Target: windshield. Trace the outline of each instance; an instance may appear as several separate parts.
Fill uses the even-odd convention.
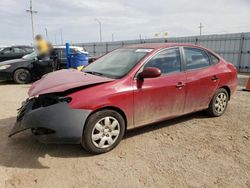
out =
[[[97,60],[93,63],[87,66],[84,70],[84,72],[100,75],[106,76],[112,78],[120,78],[124,76],[142,59],[153,49],[118,49],[114,51],[113,51]]]
[[[22,57],[23,59],[28,60],[33,60],[37,58],[37,54],[38,53],[34,52],[30,54],[28,54]]]

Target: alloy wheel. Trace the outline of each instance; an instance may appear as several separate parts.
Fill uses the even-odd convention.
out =
[[[98,121],[93,128],[91,136],[92,142],[97,148],[106,148],[112,146],[115,142],[119,136],[120,132],[120,124],[116,118],[109,116],[107,116]]]
[[[227,105],[227,95],[224,93],[219,93],[217,97],[216,98],[214,106],[215,104],[215,110],[218,114],[222,114],[225,110]]]

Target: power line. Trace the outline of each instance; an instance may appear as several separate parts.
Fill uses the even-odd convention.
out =
[[[30,13],[31,17],[31,23],[32,29],[32,33],[33,43],[35,40],[34,27],[33,18],[33,14],[37,14],[39,12],[34,10],[33,9],[32,4],[32,0],[30,0],[30,8],[27,10],[25,11],[28,13]]]

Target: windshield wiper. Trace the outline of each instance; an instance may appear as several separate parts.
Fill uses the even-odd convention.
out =
[[[86,73],[95,75],[100,76],[104,76],[104,74],[98,72],[92,71],[83,71]]]

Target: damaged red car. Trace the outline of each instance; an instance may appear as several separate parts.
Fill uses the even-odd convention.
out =
[[[16,123],[9,136],[30,128],[34,136],[40,141],[46,143],[71,143],[80,144],[88,151],[95,154],[103,153],[111,150],[118,145],[124,135],[126,130],[161,121],[197,111],[205,110],[212,116],[221,116],[225,111],[229,101],[237,86],[237,71],[234,66],[210,50],[195,45],[163,43],[164,44],[145,44],[123,47],[107,54],[88,66],[81,72],[74,70],[62,70],[48,74],[32,85],[28,93],[29,97],[18,111]]]

